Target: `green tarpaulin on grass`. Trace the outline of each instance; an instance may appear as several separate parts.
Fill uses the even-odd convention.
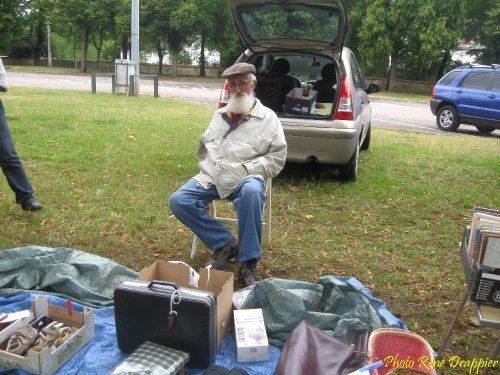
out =
[[[29,291],[33,291],[66,297],[86,305],[96,307],[113,305],[113,297],[114,289],[124,281],[137,278],[136,272],[108,259],[69,248],[50,248],[38,246],[31,246],[0,251],[0,296],[7,297]]]
[[[243,309],[261,308],[269,341],[272,345],[283,346],[290,334],[301,321],[305,320],[317,328],[347,343],[356,344],[362,333],[384,327],[407,328],[404,324],[387,311],[384,302],[373,298],[370,291],[354,278],[339,278],[331,276],[323,276],[315,283],[292,280],[269,278],[258,283],[249,294],[243,305]]]

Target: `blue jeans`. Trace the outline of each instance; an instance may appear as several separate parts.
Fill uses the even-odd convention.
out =
[[[193,231],[196,235],[209,249],[216,250],[224,246],[232,237],[232,232],[218,221],[212,218],[209,213],[205,210],[205,206],[214,200],[220,198],[214,185],[206,190],[193,178],[170,196],[169,201],[169,206],[176,218]],[[261,258],[262,216],[265,200],[265,184],[260,178],[248,177],[242,182],[228,198],[233,202],[238,221],[238,237],[240,245],[239,262],[243,263],[249,260]]]
[[[16,203],[23,205],[35,200],[33,196],[33,189],[27,176],[23,166],[17,154],[7,122],[5,111],[2,101],[0,99],[0,166],[5,176],[10,187],[15,194],[16,199]]]

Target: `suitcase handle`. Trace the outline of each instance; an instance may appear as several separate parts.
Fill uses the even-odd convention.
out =
[[[175,288],[176,290],[179,289],[178,285],[174,282],[165,281],[157,280],[152,280],[148,286],[148,288],[152,288],[154,283],[155,284],[156,284],[164,286],[171,286]]]

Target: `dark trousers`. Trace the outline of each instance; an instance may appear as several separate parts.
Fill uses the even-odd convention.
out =
[[[11,133],[9,129],[2,101],[0,99],[0,166],[5,176],[10,187],[15,194],[16,199],[16,203],[23,205],[28,203],[34,200],[33,193],[33,189],[15,149]]]

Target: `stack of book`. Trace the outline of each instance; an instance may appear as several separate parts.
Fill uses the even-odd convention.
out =
[[[480,303],[492,304],[500,307],[500,210],[475,207],[473,210],[467,253],[470,263],[475,273],[473,290],[472,288],[471,300]]]
[[[473,211],[470,234],[468,254],[471,264],[478,263],[488,267],[496,268],[500,267],[500,210],[496,210],[476,207]]]

